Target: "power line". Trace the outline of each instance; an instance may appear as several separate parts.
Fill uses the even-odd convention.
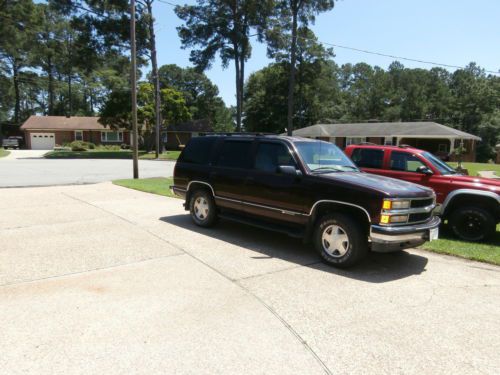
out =
[[[457,65],[436,62],[419,59],[400,56],[374,51],[357,48],[348,46],[325,42],[311,38],[301,36],[297,36],[297,38],[307,41],[311,41],[322,44],[328,46],[349,50],[362,53],[367,54],[390,58],[398,60],[402,60],[407,61],[430,65],[459,69],[465,69],[465,67]],[[182,6],[179,4],[175,4],[171,2],[164,0],[157,0],[159,2],[173,7]],[[500,74],[500,70],[498,71],[489,70],[485,69],[484,72],[497,75]],[[249,37],[253,37],[257,35],[252,35]]]

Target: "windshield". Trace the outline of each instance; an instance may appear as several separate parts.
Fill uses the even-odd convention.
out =
[[[295,145],[300,156],[311,172],[333,172],[358,171],[358,169],[350,159],[336,146],[331,143],[320,141],[315,142],[296,142]]]
[[[432,154],[428,152],[424,152],[423,155],[435,168],[439,170],[440,173],[444,175],[455,174],[457,173],[456,170]]]

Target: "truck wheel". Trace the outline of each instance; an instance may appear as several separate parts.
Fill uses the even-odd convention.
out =
[[[346,215],[340,214],[331,214],[323,217],[318,221],[316,230],[314,236],[314,241],[315,247],[325,262],[336,267],[345,268],[352,266],[361,261],[366,255],[368,251],[368,245],[367,236],[364,232],[359,224]]]
[[[190,194],[190,202],[189,204],[191,217],[195,224],[202,227],[209,227],[214,225],[217,219],[216,205],[213,198],[211,194],[204,190],[197,190]]]
[[[455,235],[459,238],[466,241],[481,241],[486,239],[492,235],[496,230],[496,223],[491,213],[484,209],[479,207],[461,207],[463,208],[458,208],[451,213],[448,222]]]

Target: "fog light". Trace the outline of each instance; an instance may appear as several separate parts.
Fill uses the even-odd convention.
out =
[[[408,221],[408,215],[393,215],[395,216],[390,216],[389,222],[392,223],[403,223]]]
[[[381,215],[381,218],[380,223],[384,224],[388,224],[390,221],[390,216],[388,215]]]

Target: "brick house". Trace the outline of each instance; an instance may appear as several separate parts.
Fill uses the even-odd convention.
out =
[[[124,129],[116,130],[105,127],[98,122],[99,117],[84,117],[76,116],[72,117],[58,116],[29,116],[27,121],[19,128],[24,132],[26,149],[53,149],[56,145],[60,145],[74,141],[79,140],[93,143],[97,145],[102,144],[114,144],[119,145],[124,144],[130,144],[130,135],[128,130]]]
[[[352,144],[367,142],[376,144],[395,145],[405,144],[428,151],[444,159],[453,161],[458,159],[454,152],[462,143],[466,152],[461,160],[471,162],[476,161],[476,153],[477,141],[481,141],[480,137],[434,122],[382,122],[380,123],[356,123],[334,124],[318,124],[293,131],[293,135],[324,140],[331,142],[342,148]]]

